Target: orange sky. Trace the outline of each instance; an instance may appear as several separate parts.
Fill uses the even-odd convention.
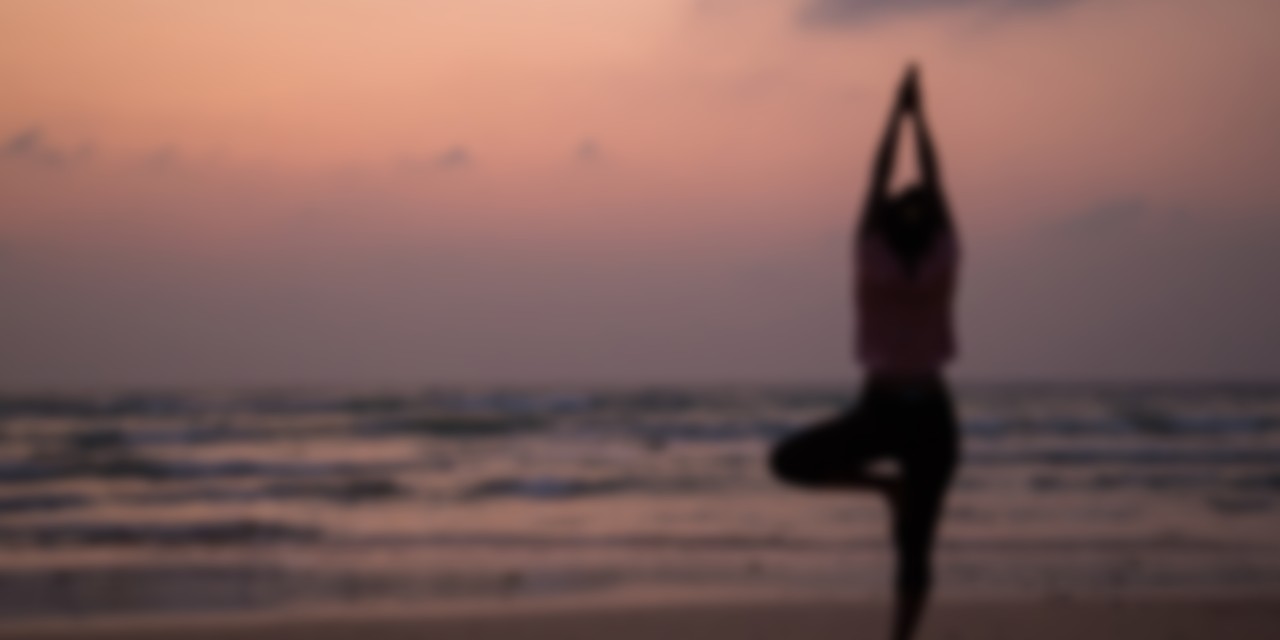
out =
[[[1270,33],[1280,9],[1267,1],[925,0],[885,4],[872,0],[436,0],[237,0],[218,2],[12,0],[0,6],[0,286],[10,308],[0,322],[0,383],[13,385],[498,380],[813,379],[848,375],[845,235],[894,82],[906,60],[919,60],[969,258],[961,316],[965,375],[988,377],[1272,376],[1280,372],[1280,307],[1265,290],[1280,271],[1276,169],[1280,164],[1280,91],[1272,80],[1280,51]]]

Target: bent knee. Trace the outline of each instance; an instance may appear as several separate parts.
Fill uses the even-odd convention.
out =
[[[768,464],[771,473],[777,478],[788,483],[803,486],[821,486],[829,474],[819,459],[814,456],[795,439],[788,439],[776,445],[770,453]]]

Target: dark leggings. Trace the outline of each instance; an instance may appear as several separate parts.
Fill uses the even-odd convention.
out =
[[[897,589],[900,595],[927,593],[931,582],[930,554],[945,495],[956,467],[958,455],[956,419],[949,391],[941,377],[907,381],[882,380],[873,377],[867,382],[858,401],[843,412],[788,437],[774,448],[770,461],[773,472],[784,481],[807,488],[882,488],[889,484],[872,478],[866,471],[871,464],[885,459],[897,463],[899,471],[892,490],[893,508],[892,535],[898,558]]]

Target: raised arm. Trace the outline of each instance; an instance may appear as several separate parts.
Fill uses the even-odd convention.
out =
[[[884,202],[889,186],[890,175],[894,166],[899,131],[904,112],[906,81],[904,79],[891,109],[873,165],[867,198],[862,214],[862,228],[867,225],[873,212],[880,210]]]
[[[925,114],[917,69],[913,66],[908,73],[908,84],[906,101],[908,114],[914,119],[915,136],[917,144],[917,158],[922,185],[935,194],[946,213],[946,198],[934,145]]]

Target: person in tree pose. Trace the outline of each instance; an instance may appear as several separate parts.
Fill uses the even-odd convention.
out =
[[[952,400],[941,370],[956,352],[952,317],[959,260],[959,247],[924,112],[917,68],[910,66],[901,84],[874,164],[868,196],[853,238],[856,358],[867,371],[859,399],[844,411],[780,442],[771,453],[770,467],[780,479],[803,487],[880,491],[890,507],[897,565],[893,640],[907,640],[914,635],[931,587],[931,553],[946,494],[958,462],[957,429]],[[900,127],[908,120],[914,124],[920,180],[894,196],[888,193]],[[886,459],[896,468],[894,474],[881,471]]]

